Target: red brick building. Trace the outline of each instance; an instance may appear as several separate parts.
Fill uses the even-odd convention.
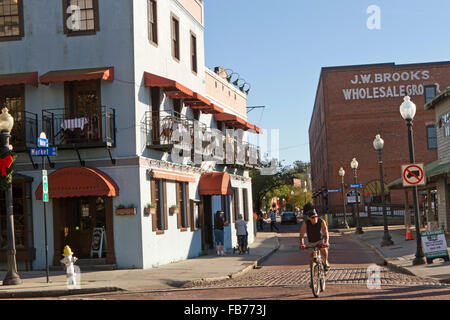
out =
[[[341,178],[338,173],[341,166],[345,171],[345,184],[348,186],[354,182],[350,161],[355,157],[360,164],[357,171],[358,183],[364,184],[362,202],[381,203],[377,154],[372,144],[376,134],[380,134],[385,143],[383,153],[384,185],[399,178],[402,164],[410,163],[406,122],[401,116],[399,110],[404,96],[409,95],[418,108],[413,122],[414,144],[416,162],[427,164],[437,159],[437,146],[434,113],[424,110],[425,101],[430,99],[450,85],[450,62],[443,62],[397,65],[393,63],[322,68],[317,90],[315,103],[309,129],[312,184],[315,205],[323,212],[342,212],[342,193],[327,193],[327,190],[341,188]],[[385,198],[393,204],[403,204],[405,192],[392,190]]]

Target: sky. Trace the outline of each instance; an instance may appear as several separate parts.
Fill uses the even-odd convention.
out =
[[[247,121],[258,126],[270,134],[279,130],[279,158],[285,166],[291,164],[296,160],[310,162],[308,131],[315,99],[317,86],[322,67],[380,63],[392,63],[401,64],[446,61],[450,61],[450,0],[387,0],[381,1],[369,0],[319,0],[315,1],[295,0],[205,0],[205,65],[212,69],[217,66],[231,69],[252,85],[247,100],[247,106],[267,106],[263,109],[255,109],[249,112]],[[375,16],[374,11],[366,12],[371,5],[379,7],[379,16]],[[373,24],[379,21],[378,28],[368,29],[367,20]],[[274,154],[268,143],[268,151]]]

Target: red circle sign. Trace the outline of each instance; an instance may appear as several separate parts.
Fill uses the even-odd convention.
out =
[[[422,168],[416,165],[410,165],[404,169],[403,176],[404,181],[408,184],[413,185],[415,185],[421,183],[424,177],[424,174]]]

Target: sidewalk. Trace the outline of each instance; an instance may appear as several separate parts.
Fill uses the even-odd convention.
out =
[[[164,290],[187,287],[196,283],[219,280],[237,276],[250,270],[262,262],[280,247],[276,233],[260,232],[255,238],[254,243],[249,244],[250,254],[239,255],[236,251],[235,255],[230,249],[225,257],[217,257],[214,250],[208,255],[169,264],[146,270],[134,269],[103,271],[81,271],[81,281],[80,289],[69,289],[66,285],[66,276],[64,272],[56,271],[50,272],[50,283],[47,283],[45,271],[18,272],[23,281],[22,285],[10,286],[0,285],[0,298],[54,297],[68,295],[119,291]],[[2,271],[0,275],[0,280],[4,279],[6,272]]]
[[[342,229],[336,230],[344,235],[357,240],[363,243],[375,251],[376,254],[384,261],[386,265],[402,272],[424,278],[429,278],[450,284],[450,262],[444,262],[443,259],[435,259],[432,264],[426,264],[417,266],[413,266],[412,262],[415,256],[417,246],[415,228],[410,229],[415,240],[406,241],[406,231],[404,226],[389,226],[389,234],[391,235],[394,245],[387,247],[380,246],[384,234],[384,230],[382,226],[379,227],[363,227],[364,234],[360,235],[355,235],[354,229]],[[450,236],[446,234],[447,246],[450,244]]]

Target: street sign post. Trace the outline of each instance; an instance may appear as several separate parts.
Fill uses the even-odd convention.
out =
[[[43,202],[47,202],[49,201],[48,190],[48,181],[47,172],[46,170],[42,170],[42,174],[43,174],[42,178],[43,190]]]
[[[335,193],[342,192],[342,189],[328,189],[328,193]]]
[[[351,183],[350,188],[363,188],[363,184],[352,184]]]
[[[47,148],[48,146],[48,139],[38,138],[37,145],[37,147],[43,148]]]
[[[403,186],[406,187],[422,186],[426,184],[426,180],[424,170],[424,165],[422,164],[406,164],[408,165],[403,165],[401,166],[402,174]]]

